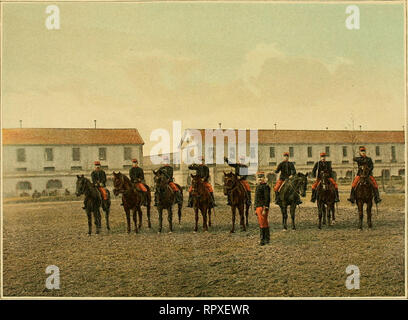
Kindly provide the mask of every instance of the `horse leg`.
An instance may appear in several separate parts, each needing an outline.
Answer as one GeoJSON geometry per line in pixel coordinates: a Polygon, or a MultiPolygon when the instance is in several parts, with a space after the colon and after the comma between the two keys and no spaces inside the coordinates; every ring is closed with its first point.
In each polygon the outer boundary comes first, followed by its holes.
{"type": "Polygon", "coordinates": [[[334,203],[329,203],[327,206],[327,225],[330,226],[331,226],[331,215],[333,204],[334,203]]]}
{"type": "Polygon", "coordinates": [[[139,229],[138,231],[137,216],[137,209],[135,208],[132,209],[133,216],[133,220],[135,228],[135,233],[138,233],[139,229]]]}
{"type": "Polygon", "coordinates": [[[332,212],[332,222],[334,225],[335,221],[335,203],[333,203],[332,212]]]}
{"type": "Polygon", "coordinates": [[[208,215],[208,225],[210,228],[212,224],[211,219],[211,207],[208,207],[207,211],[208,215]]]}
{"type": "Polygon", "coordinates": [[[150,202],[148,202],[146,207],[147,209],[147,214],[148,224],[148,228],[151,228],[151,217],[150,208],[151,210],[150,206],[150,202]]]}
{"type": "Polygon", "coordinates": [[[358,204],[359,220],[359,224],[358,229],[361,230],[363,229],[363,211],[364,207],[363,209],[364,203],[362,201],[358,201],[357,206],[358,204]]]}
{"type": "Polygon", "coordinates": [[[109,232],[110,229],[109,218],[110,208],[108,207],[106,207],[105,216],[106,223],[106,227],[109,232]]]}
{"type": "Polygon", "coordinates": [[[86,208],[86,212],[88,220],[88,235],[91,235],[92,231],[92,214],[88,208],[86,208]]]}
{"type": "Polygon", "coordinates": [[[246,227],[249,227],[249,211],[250,207],[247,203],[246,205],[245,214],[246,223],[246,227]]]}
{"type": "Polygon", "coordinates": [[[195,217],[195,225],[194,232],[197,232],[198,230],[198,222],[199,218],[198,211],[198,207],[194,207],[195,217]]]}
{"type": "Polygon", "coordinates": [[[318,228],[321,229],[322,225],[322,206],[319,202],[318,207],[318,228]]]}
{"type": "Polygon", "coordinates": [[[283,207],[281,207],[282,217],[282,221],[284,231],[285,230],[287,230],[287,207],[285,206],[283,207]]]}
{"type": "Polygon", "coordinates": [[[244,211],[245,207],[243,203],[238,209],[239,211],[240,219],[240,223],[241,231],[246,231],[245,218],[245,213],[244,211]]]}
{"type": "Polygon", "coordinates": [[[201,213],[203,217],[203,232],[207,232],[208,231],[207,220],[207,209],[205,206],[202,210],[201,208],[201,213]]]}
{"type": "Polygon", "coordinates": [[[371,201],[367,203],[367,220],[368,228],[371,229],[372,227],[372,201],[371,201]]]}
{"type": "Polygon", "coordinates": [[[231,228],[230,233],[234,233],[235,231],[235,220],[236,210],[236,206],[234,205],[231,206],[232,212],[232,230],[231,228]]]}
{"type": "Polygon", "coordinates": [[[172,221],[172,217],[173,213],[172,210],[172,206],[170,206],[167,211],[168,211],[168,216],[169,228],[169,232],[170,234],[173,230],[172,221]]]}
{"type": "Polygon", "coordinates": [[[99,209],[100,208],[98,208],[94,210],[94,221],[96,229],[96,234],[99,234],[100,233],[101,225],[101,215],[99,209]]]}
{"type": "Polygon", "coordinates": [[[158,207],[158,212],[159,222],[159,226],[158,233],[161,233],[162,229],[162,224],[163,220],[162,217],[163,213],[163,209],[162,207],[158,207]]]}
{"type": "Polygon", "coordinates": [[[181,224],[182,208],[182,204],[178,204],[178,222],[180,226],[181,224]]]}
{"type": "Polygon", "coordinates": [[[295,221],[296,205],[297,204],[292,204],[290,207],[290,211],[292,223],[292,230],[296,230],[295,221]]]}
{"type": "Polygon", "coordinates": [[[141,208],[142,204],[139,204],[141,205],[137,207],[137,210],[139,218],[139,229],[143,228],[142,227],[142,210],[141,208]]]}
{"type": "Polygon", "coordinates": [[[323,225],[326,225],[326,219],[327,211],[326,204],[323,203],[322,206],[322,211],[323,221],[323,225]]]}
{"type": "Polygon", "coordinates": [[[131,231],[130,213],[130,210],[125,204],[124,209],[126,214],[127,228],[127,233],[129,234],[131,231]]]}

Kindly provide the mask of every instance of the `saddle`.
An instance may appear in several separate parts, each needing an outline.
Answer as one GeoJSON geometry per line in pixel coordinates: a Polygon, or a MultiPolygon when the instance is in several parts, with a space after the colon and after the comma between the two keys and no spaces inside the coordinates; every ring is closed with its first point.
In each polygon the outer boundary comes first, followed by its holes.
{"type": "Polygon", "coordinates": [[[287,180],[284,180],[282,184],[280,186],[278,190],[278,192],[280,192],[282,188],[285,184],[287,180]]]}
{"type": "Polygon", "coordinates": [[[103,187],[98,187],[98,189],[101,195],[103,200],[108,200],[108,195],[107,190],[103,187]]]}

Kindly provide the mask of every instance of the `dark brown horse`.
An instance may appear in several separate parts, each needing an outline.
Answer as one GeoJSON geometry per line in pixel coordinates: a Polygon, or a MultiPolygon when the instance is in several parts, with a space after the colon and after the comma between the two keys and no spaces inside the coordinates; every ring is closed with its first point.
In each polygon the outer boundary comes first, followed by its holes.
{"type": "Polygon", "coordinates": [[[236,210],[238,210],[240,217],[240,221],[241,231],[246,231],[246,226],[248,226],[249,205],[247,203],[248,198],[247,192],[235,173],[232,172],[228,173],[224,173],[224,195],[230,196],[232,215],[232,227],[230,231],[231,233],[235,233],[235,224],[236,210]],[[245,208],[246,220],[245,222],[244,208],[245,208]]]}
{"type": "MultiPolygon", "coordinates": [[[[164,174],[159,171],[153,170],[155,187],[157,192],[156,192],[158,203],[157,207],[159,218],[159,228],[158,233],[162,232],[162,223],[163,209],[166,209],[168,213],[169,230],[170,234],[173,230],[173,226],[172,217],[173,215],[172,208],[174,204],[178,204],[178,216],[179,224],[181,224],[182,202],[181,203],[177,203],[175,193],[171,188],[169,184],[169,180],[164,174]]],[[[182,188],[177,185],[177,186],[181,192],[181,198],[182,196],[182,188]]]]}
{"type": "Polygon", "coordinates": [[[117,173],[113,172],[114,180],[114,189],[113,191],[116,196],[122,193],[122,198],[124,210],[126,214],[127,224],[127,232],[130,233],[131,232],[130,219],[130,211],[134,212],[133,213],[133,219],[135,227],[136,234],[142,226],[142,212],[141,208],[143,204],[145,204],[147,208],[148,227],[151,228],[150,213],[150,204],[151,202],[150,189],[148,189],[146,203],[143,203],[145,199],[141,192],[137,191],[135,187],[127,176],[119,172],[117,173]],[[137,214],[139,218],[139,223],[137,223],[137,214]]]}
{"type": "Polygon", "coordinates": [[[321,229],[322,221],[323,217],[323,224],[326,225],[326,217],[328,226],[332,225],[331,224],[331,218],[334,224],[335,218],[335,188],[333,184],[329,181],[330,175],[328,171],[322,171],[319,176],[320,182],[316,190],[316,194],[318,211],[318,215],[319,219],[318,228],[321,229]]]}
{"type": "Polygon", "coordinates": [[[369,177],[370,170],[367,165],[360,166],[361,172],[359,181],[355,189],[355,196],[359,214],[359,230],[362,230],[363,226],[363,220],[364,204],[366,204],[367,222],[368,228],[372,228],[372,216],[373,194],[373,187],[369,177]]]}
{"type": "Polygon", "coordinates": [[[195,214],[195,227],[194,232],[197,232],[198,228],[198,223],[199,217],[198,213],[200,210],[203,218],[203,231],[208,231],[208,227],[211,227],[211,195],[205,186],[203,179],[196,175],[191,174],[192,180],[192,189],[191,194],[193,201],[193,206],[195,214]],[[208,224],[207,226],[207,213],[208,215],[208,224]]]}

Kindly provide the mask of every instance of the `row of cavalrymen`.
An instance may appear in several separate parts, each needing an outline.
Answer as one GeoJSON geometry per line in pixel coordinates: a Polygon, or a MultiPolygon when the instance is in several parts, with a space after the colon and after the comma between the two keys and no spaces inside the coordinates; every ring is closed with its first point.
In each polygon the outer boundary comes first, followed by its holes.
{"type": "MultiPolygon", "coordinates": [[[[316,190],[320,180],[319,178],[321,173],[326,171],[329,175],[329,179],[335,188],[336,192],[336,202],[339,202],[338,188],[333,176],[331,162],[326,160],[326,153],[320,153],[320,160],[315,163],[312,172],[312,176],[317,178],[315,182],[312,186],[312,202],[316,202],[316,190]]],[[[283,153],[283,160],[278,166],[274,173],[281,173],[274,187],[275,195],[275,203],[278,204],[279,194],[279,190],[287,179],[296,174],[295,164],[289,160],[289,152],[283,153]]],[[[244,162],[245,157],[241,157],[237,163],[231,163],[228,158],[224,159],[227,164],[235,169],[235,172],[248,194],[248,204],[251,204],[251,191],[250,186],[247,180],[248,171],[248,167],[244,162]]],[[[372,159],[366,155],[366,149],[362,145],[359,149],[360,156],[353,158],[360,168],[363,164],[367,165],[370,171],[370,177],[374,192],[374,199],[376,203],[381,201],[378,190],[378,186],[372,174],[374,168],[372,159]]],[[[143,169],[139,167],[137,159],[132,159],[132,167],[129,171],[129,175],[137,190],[141,192],[146,192],[147,190],[145,183],[144,173],[143,169]]],[[[209,182],[210,178],[209,169],[205,162],[203,157],[200,164],[193,164],[188,167],[191,170],[195,170],[198,175],[202,178],[212,198],[212,205],[215,206],[213,188],[209,182]]],[[[99,189],[103,197],[107,198],[106,185],[106,174],[101,168],[100,161],[95,161],[95,169],[91,175],[92,181],[99,189]]],[[[175,193],[177,202],[182,200],[181,191],[174,182],[173,173],[173,169],[170,165],[168,156],[163,156],[164,165],[158,170],[168,178],[170,186],[175,193]]],[[[354,203],[355,199],[354,191],[360,177],[361,171],[358,169],[357,175],[353,181],[349,201],[354,203]]],[[[191,189],[190,185],[188,206],[192,207],[191,189]]],[[[155,205],[157,205],[157,197],[155,197],[155,205]]],[[[230,204],[230,200],[228,196],[228,205],[230,204]]],[[[299,198],[299,204],[301,203],[299,198]]]]}

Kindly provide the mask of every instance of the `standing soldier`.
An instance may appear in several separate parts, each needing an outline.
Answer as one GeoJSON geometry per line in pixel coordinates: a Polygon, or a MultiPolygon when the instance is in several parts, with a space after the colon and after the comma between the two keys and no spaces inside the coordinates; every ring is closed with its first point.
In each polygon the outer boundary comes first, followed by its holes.
{"type": "Polygon", "coordinates": [[[320,173],[326,171],[328,172],[329,176],[329,180],[333,185],[335,188],[335,202],[339,202],[338,186],[333,177],[333,174],[331,165],[331,161],[326,161],[326,156],[328,155],[324,152],[320,153],[320,161],[316,162],[313,168],[312,172],[312,176],[317,178],[315,182],[312,186],[312,195],[311,202],[315,202],[316,200],[316,189],[320,182],[320,173]]]}
{"type": "Polygon", "coordinates": [[[147,189],[144,184],[144,172],[142,168],[138,166],[138,160],[136,159],[132,159],[132,167],[129,171],[129,175],[132,183],[134,184],[137,191],[141,192],[143,199],[143,203],[146,205],[147,196],[146,195],[147,189]]]}
{"type": "Polygon", "coordinates": [[[369,170],[369,175],[371,183],[373,187],[374,193],[374,200],[377,205],[381,200],[379,194],[378,185],[374,177],[373,176],[373,171],[374,167],[373,162],[371,158],[366,156],[366,149],[364,146],[360,146],[359,151],[360,156],[359,157],[355,157],[354,156],[353,161],[357,162],[359,168],[356,176],[352,184],[350,198],[347,200],[354,204],[355,200],[355,188],[360,180],[360,176],[362,172],[362,170],[359,166],[367,165],[370,171],[369,170]]]}
{"type": "Polygon", "coordinates": [[[269,186],[266,182],[265,176],[264,172],[258,172],[257,177],[258,183],[255,192],[255,213],[257,216],[260,229],[260,246],[270,243],[270,231],[268,221],[268,216],[270,201],[270,192],[271,190],[269,186]]]}
{"type": "MultiPolygon", "coordinates": [[[[202,160],[201,164],[192,164],[188,166],[188,169],[193,170],[195,170],[199,177],[203,179],[203,182],[205,186],[209,192],[211,196],[212,204],[211,202],[211,207],[215,207],[216,206],[215,201],[213,190],[213,188],[210,183],[209,180],[210,178],[209,169],[207,165],[205,165],[205,158],[201,156],[201,160],[202,160]]],[[[191,194],[192,190],[192,186],[190,186],[189,189],[188,207],[193,207],[192,195],[191,194]]]]}
{"type": "MultiPolygon", "coordinates": [[[[239,178],[240,181],[244,187],[247,192],[247,205],[250,206],[251,204],[251,191],[250,186],[247,180],[246,180],[248,173],[248,166],[242,162],[246,161],[245,160],[245,156],[240,156],[239,159],[238,163],[235,164],[230,162],[226,156],[224,160],[229,166],[234,168],[235,169],[235,173],[239,178]]],[[[228,195],[227,200],[227,205],[231,205],[230,199],[230,195],[228,195]]]]}
{"type": "MultiPolygon", "coordinates": [[[[175,194],[176,202],[178,203],[182,203],[182,196],[181,191],[178,187],[174,182],[173,171],[173,167],[170,166],[169,161],[170,163],[169,158],[166,154],[163,158],[164,165],[158,169],[158,173],[159,172],[165,175],[169,181],[169,185],[174,192],[175,194]]],[[[159,205],[158,204],[158,197],[157,193],[158,191],[156,189],[155,194],[155,206],[159,205]]]]}
{"type": "MultiPolygon", "coordinates": [[[[289,152],[284,152],[283,155],[284,160],[280,163],[275,171],[275,173],[279,173],[280,171],[280,176],[276,183],[274,187],[275,195],[275,204],[279,204],[279,191],[281,187],[285,180],[296,174],[296,170],[294,164],[294,163],[289,161],[289,152]]],[[[297,204],[301,204],[302,202],[299,197],[297,204]]]]}

